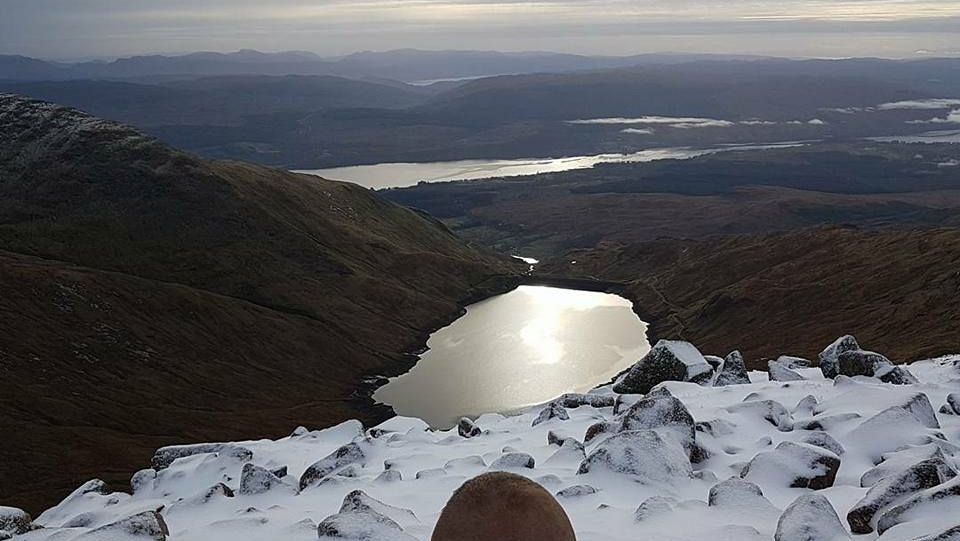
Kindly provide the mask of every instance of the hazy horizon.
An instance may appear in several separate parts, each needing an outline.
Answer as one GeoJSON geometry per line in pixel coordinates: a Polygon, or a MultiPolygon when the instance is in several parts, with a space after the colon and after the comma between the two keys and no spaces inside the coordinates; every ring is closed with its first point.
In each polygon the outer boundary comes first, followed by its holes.
{"type": "Polygon", "coordinates": [[[163,3],[123,0],[91,0],[80,4],[63,0],[5,0],[5,17],[0,20],[0,53],[60,60],[112,58],[146,54],[183,54],[199,51],[224,52],[248,49],[267,51],[308,51],[323,56],[340,56],[359,51],[392,49],[534,51],[620,56],[650,53],[748,54],[793,57],[837,57],[866,56],[900,58],[960,55],[960,4],[923,0],[750,1],[746,0],[334,0],[321,3],[302,0],[282,0],[268,4],[246,0],[171,0],[163,3]]]}

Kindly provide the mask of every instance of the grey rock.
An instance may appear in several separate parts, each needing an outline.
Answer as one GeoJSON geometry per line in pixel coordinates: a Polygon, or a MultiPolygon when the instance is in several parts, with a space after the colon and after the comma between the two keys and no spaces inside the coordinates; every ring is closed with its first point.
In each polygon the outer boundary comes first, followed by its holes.
{"type": "Polygon", "coordinates": [[[635,522],[642,522],[651,518],[671,513],[679,502],[675,498],[662,496],[654,496],[644,500],[636,510],[634,514],[634,518],[635,522]]]}
{"type": "Polygon", "coordinates": [[[725,410],[731,413],[745,413],[759,416],[783,432],[791,431],[794,427],[792,416],[788,410],[780,403],[772,400],[754,400],[756,401],[745,402],[727,407],[725,410]]]}
{"type": "Polygon", "coordinates": [[[21,509],[13,507],[0,506],[0,531],[4,531],[9,532],[15,535],[25,533],[30,530],[32,520],[30,515],[21,509]]]}
{"type": "Polygon", "coordinates": [[[599,422],[588,427],[584,437],[584,444],[588,444],[593,440],[602,434],[615,433],[619,427],[619,423],[607,422],[599,422]]]}
{"type": "Polygon", "coordinates": [[[877,522],[877,532],[882,535],[887,530],[899,524],[908,520],[910,515],[927,507],[937,507],[942,508],[942,504],[949,501],[951,507],[960,509],[960,476],[955,476],[954,478],[946,482],[915,494],[902,503],[882,513],[877,522]]]}
{"type": "Polygon", "coordinates": [[[835,454],[825,449],[810,445],[786,441],[781,443],[772,451],[759,453],[750,462],[742,475],[745,479],[765,480],[780,477],[786,478],[788,486],[794,488],[807,488],[818,490],[831,487],[835,480],[840,464],[840,458],[835,454]]]}
{"type": "Polygon", "coordinates": [[[692,381],[701,379],[712,372],[712,368],[694,346],[686,342],[676,341],[660,340],[649,352],[628,371],[626,375],[615,384],[613,390],[618,393],[625,394],[648,394],[654,386],[665,381],[692,381]]]}
{"type": "Polygon", "coordinates": [[[779,519],[774,537],[775,541],[845,541],[851,538],[844,528],[836,511],[827,499],[819,494],[805,494],[800,496],[788,506],[779,519]]]}
{"type": "Polygon", "coordinates": [[[947,396],[947,403],[956,415],[960,415],[960,392],[956,393],[952,393],[947,396]]]}
{"type": "Polygon", "coordinates": [[[465,417],[458,422],[458,432],[461,437],[468,438],[472,438],[481,435],[482,431],[473,421],[465,417]]]}
{"type": "Polygon", "coordinates": [[[794,415],[812,415],[818,403],[817,399],[813,395],[808,395],[800,400],[791,412],[794,415]]]}
{"type": "Polygon", "coordinates": [[[575,485],[556,492],[556,496],[560,498],[575,498],[597,493],[597,489],[588,485],[575,485]]]}
{"type": "Polygon", "coordinates": [[[847,515],[847,520],[853,533],[860,534],[872,533],[873,529],[871,522],[878,511],[911,494],[937,486],[956,476],[956,472],[941,460],[935,459],[929,459],[916,464],[897,474],[886,477],[875,484],[860,501],[856,503],[847,515]]]}
{"type": "Polygon", "coordinates": [[[714,386],[718,387],[743,384],[749,384],[750,382],[744,359],[739,351],[735,350],[726,356],[714,380],[714,386]]]}
{"type": "Polygon", "coordinates": [[[160,471],[170,466],[175,460],[200,454],[210,454],[215,453],[222,456],[226,456],[234,458],[240,461],[246,461],[251,460],[253,456],[253,452],[243,447],[231,444],[214,443],[214,444],[178,445],[162,447],[156,451],[152,459],[152,466],[155,470],[160,471]]]}
{"type": "Polygon", "coordinates": [[[533,421],[531,426],[536,426],[552,419],[557,419],[562,421],[569,420],[569,416],[565,408],[558,401],[554,401],[546,406],[533,421]]]}
{"type": "Polygon", "coordinates": [[[792,370],[785,365],[777,361],[768,361],[768,375],[770,381],[788,382],[793,381],[801,381],[806,379],[798,373],[792,370]]]}
{"type": "Polygon", "coordinates": [[[246,463],[243,467],[241,474],[241,478],[238,492],[242,495],[255,495],[265,493],[276,488],[293,489],[287,485],[277,476],[272,472],[264,468],[257,466],[252,463],[246,463]]]}
{"type": "Polygon", "coordinates": [[[840,374],[838,356],[844,352],[861,349],[854,336],[847,335],[839,338],[823,350],[818,356],[819,366],[824,377],[829,378],[834,378],[840,374]]]}
{"type": "Polygon", "coordinates": [[[838,364],[840,374],[850,377],[859,376],[864,376],[873,377],[879,368],[893,364],[883,355],[873,352],[858,349],[845,351],[838,355],[838,364]]]}
{"type": "Polygon", "coordinates": [[[956,525],[941,532],[927,535],[915,539],[912,541],[960,541],[960,525],[956,525]]]}
{"type": "Polygon", "coordinates": [[[136,472],[131,478],[130,485],[132,494],[134,494],[147,488],[152,487],[157,477],[157,471],[151,468],[145,469],[136,472]]]}
{"type": "Polygon", "coordinates": [[[777,358],[776,361],[787,368],[791,370],[802,368],[808,368],[812,366],[812,362],[810,360],[800,357],[783,355],[777,358]]]}
{"type": "Polygon", "coordinates": [[[299,487],[301,491],[309,486],[315,484],[335,472],[352,464],[362,464],[366,458],[365,454],[358,443],[350,443],[341,447],[326,457],[308,467],[301,476],[299,482],[299,487]]]}
{"type": "Polygon", "coordinates": [[[374,479],[375,482],[380,483],[390,483],[400,481],[402,480],[402,475],[400,471],[396,470],[385,470],[374,479]]]}
{"type": "Polygon", "coordinates": [[[693,418],[683,403],[679,399],[669,395],[650,395],[631,406],[622,417],[617,432],[648,430],[656,430],[673,435],[677,440],[689,453],[695,442],[695,424],[693,418]]]}
{"type": "Polygon", "coordinates": [[[665,482],[675,481],[679,478],[691,478],[692,468],[686,452],[681,445],[672,438],[662,436],[658,432],[649,430],[622,432],[605,440],[583,461],[578,469],[578,474],[584,474],[597,470],[604,470],[620,474],[633,476],[642,481],[665,482]]]}
{"type": "Polygon", "coordinates": [[[918,384],[919,380],[908,370],[900,366],[888,365],[880,367],[874,375],[876,377],[885,383],[897,385],[907,385],[918,384]]]}
{"type": "Polygon", "coordinates": [[[530,455],[526,453],[514,452],[504,454],[498,458],[491,464],[490,468],[496,470],[524,468],[533,469],[535,466],[535,459],[530,455]]]}
{"type": "Polygon", "coordinates": [[[160,514],[154,511],[148,511],[134,515],[113,523],[102,526],[77,537],[76,540],[91,541],[109,541],[131,537],[146,540],[165,541],[169,533],[168,527],[160,514]]]}
{"type": "Polygon", "coordinates": [[[748,505],[759,498],[763,498],[762,490],[755,484],[736,477],[726,480],[711,487],[708,497],[708,506],[712,507],[739,506],[748,505]]]}
{"type": "Polygon", "coordinates": [[[826,432],[813,432],[803,436],[800,441],[807,444],[812,445],[826,449],[841,457],[845,454],[845,449],[838,441],[826,432]]]}
{"type": "Polygon", "coordinates": [[[823,431],[829,431],[844,423],[861,418],[860,414],[852,412],[848,413],[844,413],[831,415],[818,415],[812,418],[794,423],[794,428],[800,430],[823,431]]]}
{"type": "Polygon", "coordinates": [[[573,409],[583,406],[588,406],[596,408],[614,407],[617,397],[612,395],[587,394],[573,393],[566,393],[556,400],[564,407],[573,409]]]}

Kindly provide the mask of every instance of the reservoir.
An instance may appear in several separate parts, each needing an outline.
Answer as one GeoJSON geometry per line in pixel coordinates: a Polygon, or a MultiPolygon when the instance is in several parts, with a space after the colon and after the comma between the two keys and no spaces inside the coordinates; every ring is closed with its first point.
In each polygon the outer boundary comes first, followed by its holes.
{"type": "Polygon", "coordinates": [[[374,394],[375,400],[392,406],[399,415],[419,417],[436,427],[450,427],[461,417],[496,412],[507,413],[520,408],[548,401],[566,392],[584,392],[606,382],[641,358],[650,348],[646,334],[647,325],[633,312],[631,302],[617,295],[537,286],[523,286],[515,290],[469,306],[462,317],[429,337],[428,349],[410,372],[392,379],[374,394]]]}

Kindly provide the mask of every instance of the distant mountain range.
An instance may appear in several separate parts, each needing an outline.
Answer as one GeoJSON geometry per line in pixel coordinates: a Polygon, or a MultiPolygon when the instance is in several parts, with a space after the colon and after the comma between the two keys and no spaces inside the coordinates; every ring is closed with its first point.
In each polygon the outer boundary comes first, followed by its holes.
{"type": "Polygon", "coordinates": [[[199,53],[178,57],[138,57],[109,62],[57,65],[19,57],[0,58],[0,91],[66,104],[108,119],[131,124],[171,144],[210,158],[229,158],[294,169],[306,169],[370,163],[557,156],[632,152],[650,147],[691,146],[820,139],[845,139],[918,133],[937,128],[928,121],[946,116],[950,109],[877,108],[887,102],[935,98],[960,98],[960,58],[899,61],[872,59],[814,60],[667,55],[620,58],[600,58],[544,53],[524,53],[395,51],[386,53],[360,53],[332,61],[306,53],[266,54],[245,50],[233,54],[199,53]],[[402,83],[423,78],[463,79],[423,85],[402,83]],[[650,116],[660,118],[657,126],[632,124],[650,116]],[[623,126],[601,120],[625,116],[623,126]],[[668,121],[693,117],[696,125],[668,121]],[[495,72],[518,74],[481,77],[495,72]]]}
{"type": "Polygon", "coordinates": [[[383,52],[361,52],[334,59],[326,58],[307,52],[264,53],[253,50],[242,50],[232,53],[200,52],[176,56],[157,55],[128,57],[110,61],[93,61],[70,64],[52,62],[21,56],[0,56],[0,79],[21,81],[101,78],[106,79],[149,79],[222,75],[332,75],[356,78],[384,78],[407,82],[478,77],[506,74],[604,69],[649,64],[668,64],[708,59],[727,60],[753,58],[744,56],[710,55],[650,54],[619,57],[589,56],[543,52],[510,53],[491,51],[430,51],[405,49],[383,52]]]}

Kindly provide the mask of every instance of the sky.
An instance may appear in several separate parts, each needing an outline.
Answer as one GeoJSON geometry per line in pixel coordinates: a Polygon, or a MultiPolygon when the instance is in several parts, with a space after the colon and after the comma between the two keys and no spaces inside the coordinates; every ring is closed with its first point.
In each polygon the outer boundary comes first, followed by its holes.
{"type": "Polygon", "coordinates": [[[0,53],[66,60],[158,53],[172,54],[199,51],[231,51],[247,47],[264,51],[303,50],[330,57],[362,50],[385,50],[401,48],[571,52],[589,54],[621,55],[656,52],[699,52],[814,57],[876,56],[889,57],[960,56],[960,0],[369,0],[0,0],[0,53]]]}

